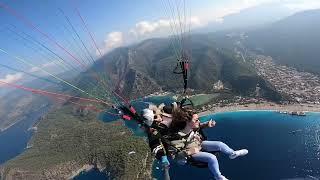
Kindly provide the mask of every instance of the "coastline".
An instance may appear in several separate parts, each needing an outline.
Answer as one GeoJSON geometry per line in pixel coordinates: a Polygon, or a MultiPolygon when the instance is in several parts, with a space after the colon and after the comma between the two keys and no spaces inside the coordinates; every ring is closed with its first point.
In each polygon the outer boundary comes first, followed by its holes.
{"type": "Polygon", "coordinates": [[[160,96],[166,96],[174,93],[165,91],[163,92],[157,92],[144,96],[143,99],[146,98],[148,98],[160,96]]]}
{"type": "MultiPolygon", "coordinates": [[[[26,116],[24,115],[20,118],[18,119],[20,120],[15,121],[4,127],[0,127],[0,133],[2,133],[10,128],[15,125],[21,122],[22,121],[26,120],[26,116]]],[[[41,117],[45,114],[50,111],[50,107],[47,103],[47,105],[44,105],[42,106],[38,109],[33,112],[33,113],[36,112],[41,112],[43,109],[48,107],[49,109],[45,111],[47,112],[42,113],[42,114],[37,121],[38,122],[33,123],[32,126],[33,128],[34,124],[38,124],[41,120],[41,117]]]]}
{"type": "Polygon", "coordinates": [[[9,129],[10,128],[23,120],[25,120],[23,118],[19,120],[14,122],[3,128],[0,128],[0,133],[1,133],[9,129]]]}
{"type": "Polygon", "coordinates": [[[226,112],[239,111],[253,111],[257,110],[268,111],[295,111],[314,112],[320,112],[320,105],[301,104],[297,104],[281,105],[273,103],[269,102],[271,103],[252,104],[254,103],[242,105],[233,105],[235,104],[228,105],[221,107],[213,107],[207,110],[203,111],[199,113],[199,116],[204,116],[216,113],[226,112]]]}
{"type": "Polygon", "coordinates": [[[93,165],[86,164],[84,165],[80,168],[75,171],[73,171],[69,177],[66,179],[73,179],[77,176],[81,174],[80,173],[84,172],[88,172],[96,167],[93,165]]]}

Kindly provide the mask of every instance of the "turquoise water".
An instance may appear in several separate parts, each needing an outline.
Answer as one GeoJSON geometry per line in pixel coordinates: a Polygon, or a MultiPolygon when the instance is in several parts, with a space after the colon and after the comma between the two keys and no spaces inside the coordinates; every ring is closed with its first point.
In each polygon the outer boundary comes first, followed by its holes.
{"type": "MultiPolygon", "coordinates": [[[[291,116],[274,112],[262,111],[244,111],[236,112],[220,113],[204,117],[200,120],[205,121],[211,118],[215,119],[217,123],[216,127],[204,130],[209,139],[223,141],[231,147],[235,149],[244,148],[248,148],[250,153],[246,156],[235,160],[230,160],[222,154],[218,156],[222,173],[227,177],[234,180],[241,179],[258,180],[291,179],[299,177],[319,177],[320,171],[320,113],[310,113],[305,117],[291,116]]],[[[41,115],[47,111],[47,107],[38,112],[30,114],[27,119],[18,123],[0,134],[0,164],[14,157],[23,152],[32,134],[28,129],[41,115]]],[[[180,166],[172,162],[170,171],[171,179],[181,179],[185,180],[198,179],[208,179],[212,178],[207,168],[201,169],[188,166],[180,166]]],[[[95,171],[90,173],[85,173],[77,177],[79,179],[104,179],[105,177],[95,171]]],[[[135,134],[142,136],[144,132],[133,122],[126,122],[135,134]]],[[[154,169],[154,177],[161,179],[162,171],[155,168],[159,165],[155,162],[154,169]]],[[[169,104],[171,99],[152,99],[144,100],[149,101],[156,100],[157,105],[166,100],[169,104]]],[[[138,107],[138,111],[147,106],[147,103],[137,102],[138,107]]],[[[113,117],[107,117],[102,115],[103,120],[107,122],[119,118],[113,117]]]]}
{"type": "MultiPolygon", "coordinates": [[[[148,107],[150,102],[157,105],[164,103],[168,105],[173,102],[172,98],[168,96],[157,96],[153,97],[143,98],[130,102],[136,108],[137,112],[141,112],[143,109],[148,107]]],[[[108,179],[108,178],[105,174],[95,170],[92,171],[88,172],[83,172],[74,178],[76,180],[90,180],[92,179],[97,180],[108,179]]],[[[125,124],[134,134],[136,136],[144,137],[145,135],[144,131],[139,127],[135,121],[123,121],[125,124]]],[[[100,119],[105,122],[110,122],[115,121],[120,119],[120,117],[106,113],[102,113],[99,118],[100,119]]],[[[111,109],[107,110],[107,112],[109,112],[113,114],[118,114],[117,110],[111,109]]]]}
{"type": "MultiPolygon", "coordinates": [[[[292,116],[266,111],[245,111],[241,112],[236,112],[220,113],[204,117],[200,120],[205,121],[211,118],[215,119],[217,123],[216,127],[204,130],[209,139],[222,141],[226,143],[231,147],[235,149],[242,148],[249,148],[249,154],[245,157],[233,160],[229,159],[222,154],[218,157],[222,173],[227,177],[234,180],[251,179],[265,180],[282,179],[291,179],[299,177],[319,177],[320,171],[320,113],[310,113],[305,117],[292,116]]],[[[4,132],[0,134],[0,164],[14,157],[23,152],[26,145],[32,134],[33,133],[26,130],[48,109],[44,108],[43,110],[33,114],[30,114],[28,120],[22,121],[4,132]]],[[[181,179],[185,180],[198,179],[208,179],[212,178],[207,168],[201,169],[188,166],[180,166],[172,162],[170,171],[171,179],[181,179]]],[[[77,177],[77,179],[104,179],[107,177],[97,172],[93,171],[77,177]]],[[[154,177],[161,180],[162,171],[155,168],[159,165],[155,162],[154,169],[154,177]]],[[[142,135],[141,130],[132,122],[132,130],[138,135],[142,135]]]]}
{"type": "MultiPolygon", "coordinates": [[[[248,155],[232,161],[220,153],[218,157],[222,173],[227,177],[233,180],[242,179],[259,180],[287,179],[301,177],[312,177],[319,176],[320,172],[320,144],[319,140],[320,130],[320,113],[310,113],[305,117],[292,116],[266,111],[245,111],[241,112],[236,112],[220,113],[203,117],[202,122],[212,118],[216,120],[216,127],[204,130],[209,139],[223,141],[234,149],[246,148],[250,150],[248,155]]],[[[170,173],[172,179],[181,179],[185,180],[198,179],[208,179],[212,178],[207,168],[201,169],[188,166],[180,166],[172,162],[170,173]]],[[[154,169],[154,175],[160,179],[163,171],[154,169]]],[[[156,163],[155,166],[160,166],[156,163]]]]}
{"type": "MultiPolygon", "coordinates": [[[[234,149],[246,148],[249,149],[249,154],[245,157],[233,160],[229,159],[220,153],[218,159],[219,160],[221,172],[227,177],[233,180],[241,179],[258,180],[289,179],[311,177],[319,177],[320,173],[320,113],[309,113],[304,117],[286,115],[271,111],[241,111],[233,112],[219,113],[200,118],[202,122],[214,118],[217,123],[216,127],[207,129],[206,128],[205,132],[209,140],[216,140],[224,142],[234,149]]],[[[172,162],[170,171],[171,179],[181,179],[185,180],[200,179],[213,179],[209,170],[205,168],[201,169],[188,166],[180,166],[172,162]]],[[[140,128],[133,122],[125,123],[137,136],[143,136],[144,134],[140,128]]],[[[162,179],[162,173],[161,168],[156,168],[161,166],[155,162],[153,172],[155,178],[162,179]]],[[[164,100],[169,104],[172,99],[161,99],[156,103],[159,104],[164,100]]]]}

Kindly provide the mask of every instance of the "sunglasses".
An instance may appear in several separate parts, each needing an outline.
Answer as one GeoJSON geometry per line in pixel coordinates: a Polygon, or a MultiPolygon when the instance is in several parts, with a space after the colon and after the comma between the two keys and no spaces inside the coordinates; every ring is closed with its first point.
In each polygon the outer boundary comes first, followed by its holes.
{"type": "Polygon", "coordinates": [[[194,122],[199,122],[201,121],[197,118],[198,119],[194,119],[194,122]]]}

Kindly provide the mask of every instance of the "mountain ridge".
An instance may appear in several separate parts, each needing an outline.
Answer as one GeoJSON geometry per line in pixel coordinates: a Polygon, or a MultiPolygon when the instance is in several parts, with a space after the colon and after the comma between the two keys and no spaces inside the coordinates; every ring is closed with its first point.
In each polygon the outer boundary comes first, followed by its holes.
{"type": "MultiPolygon", "coordinates": [[[[181,92],[183,85],[183,81],[181,76],[172,73],[178,59],[174,55],[174,48],[170,46],[170,40],[166,38],[156,38],[146,40],[140,43],[126,47],[117,48],[108,54],[102,57],[91,69],[98,72],[103,71],[108,72],[109,79],[113,82],[114,90],[130,98],[135,97],[140,97],[158,91],[162,91],[181,92]]],[[[257,84],[266,84],[249,65],[231,52],[225,49],[220,48],[214,38],[207,34],[191,35],[189,46],[192,52],[190,65],[189,88],[197,92],[205,92],[209,93],[214,91],[213,86],[217,81],[221,80],[227,88],[231,89],[232,93],[245,95],[249,95],[253,93],[257,84]]],[[[278,101],[280,95],[270,86],[261,87],[266,91],[272,92],[276,95],[272,97],[266,97],[278,101]]]]}
{"type": "Polygon", "coordinates": [[[315,10],[310,10],[297,13],[291,16],[265,27],[247,32],[248,38],[244,42],[247,47],[263,54],[272,56],[276,61],[278,63],[294,67],[302,71],[307,71],[319,74],[320,66],[318,62],[320,55],[319,47],[320,43],[320,23],[315,20],[320,18],[320,9],[315,10]]]}

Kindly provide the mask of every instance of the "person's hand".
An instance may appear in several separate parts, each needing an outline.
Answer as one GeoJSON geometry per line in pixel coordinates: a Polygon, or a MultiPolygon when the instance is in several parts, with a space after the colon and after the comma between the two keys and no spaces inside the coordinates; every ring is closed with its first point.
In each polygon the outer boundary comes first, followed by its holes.
{"type": "Polygon", "coordinates": [[[201,141],[201,137],[200,136],[195,134],[194,136],[194,140],[195,139],[199,141],[201,141]]]}
{"type": "Polygon", "coordinates": [[[200,152],[200,148],[197,147],[193,147],[189,149],[188,154],[188,155],[192,155],[200,152]]]}
{"type": "Polygon", "coordinates": [[[165,165],[165,167],[170,165],[170,161],[169,163],[167,156],[162,156],[161,158],[161,162],[164,167],[165,165]]]}
{"type": "Polygon", "coordinates": [[[208,127],[214,127],[216,125],[216,121],[215,121],[211,119],[212,120],[208,121],[208,127]]]}

